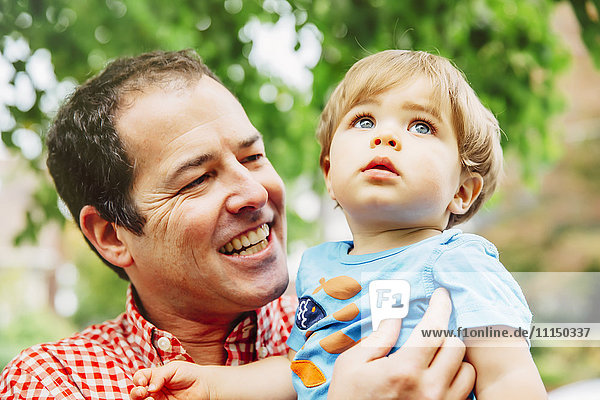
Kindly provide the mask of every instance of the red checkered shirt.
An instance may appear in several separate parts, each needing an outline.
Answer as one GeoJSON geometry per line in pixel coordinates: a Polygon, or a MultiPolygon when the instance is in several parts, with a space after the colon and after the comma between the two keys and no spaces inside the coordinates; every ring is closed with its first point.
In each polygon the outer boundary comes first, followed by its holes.
{"type": "MultiPolygon", "coordinates": [[[[126,312],[114,320],[91,326],[85,330],[70,337],[51,343],[37,345],[23,351],[4,368],[0,381],[0,399],[129,399],[129,392],[133,387],[132,376],[139,369],[158,366],[173,360],[193,361],[182,346],[178,339],[168,332],[160,330],[141,316],[135,304],[130,287],[128,291],[126,312]]],[[[226,340],[224,347],[228,354],[227,365],[240,365],[270,356],[287,354],[286,342],[292,327],[296,302],[294,298],[284,296],[259,309],[245,314],[226,340]]]]}

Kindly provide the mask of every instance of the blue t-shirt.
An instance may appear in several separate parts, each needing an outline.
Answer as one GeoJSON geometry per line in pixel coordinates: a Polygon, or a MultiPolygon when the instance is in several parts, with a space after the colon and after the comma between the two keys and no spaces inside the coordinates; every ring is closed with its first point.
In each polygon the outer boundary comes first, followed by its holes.
{"type": "Polygon", "coordinates": [[[296,282],[297,294],[300,302],[297,310],[295,323],[288,341],[289,347],[297,353],[292,364],[294,386],[299,399],[326,398],[334,363],[338,355],[372,332],[372,321],[370,301],[374,301],[373,306],[407,312],[403,319],[402,328],[397,347],[405,342],[415,326],[422,318],[434,290],[442,286],[450,292],[453,308],[448,328],[456,330],[499,325],[529,329],[532,317],[520,287],[498,260],[498,252],[494,245],[480,236],[463,233],[456,228],[414,244],[371,254],[348,255],[353,246],[352,242],[328,242],[309,249],[303,255],[296,282]],[[369,284],[374,281],[389,281],[383,283],[385,288],[390,280],[405,281],[395,295],[394,288],[369,296],[369,284]]]}

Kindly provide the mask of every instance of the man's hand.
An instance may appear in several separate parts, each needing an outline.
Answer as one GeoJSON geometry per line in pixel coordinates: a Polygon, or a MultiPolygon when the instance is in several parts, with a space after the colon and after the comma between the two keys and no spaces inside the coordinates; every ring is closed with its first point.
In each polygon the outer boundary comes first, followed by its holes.
{"type": "Polygon", "coordinates": [[[406,343],[395,353],[387,356],[397,340],[401,327],[401,320],[387,320],[382,322],[378,330],[352,348],[340,355],[336,361],[327,399],[402,399],[406,400],[423,399],[464,400],[472,390],[475,380],[475,369],[469,364],[463,361],[466,346],[457,338],[447,338],[423,337],[421,330],[438,329],[447,329],[451,310],[451,303],[448,293],[443,289],[438,289],[433,294],[428,309],[420,323],[416,326],[406,343]]]}

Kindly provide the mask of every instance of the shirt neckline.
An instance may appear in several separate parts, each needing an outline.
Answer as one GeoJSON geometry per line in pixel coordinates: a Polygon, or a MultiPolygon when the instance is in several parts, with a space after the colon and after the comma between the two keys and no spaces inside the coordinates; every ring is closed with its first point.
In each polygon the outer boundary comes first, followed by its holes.
{"type": "MultiPolygon", "coordinates": [[[[144,317],[140,312],[135,300],[136,296],[135,289],[131,283],[127,291],[126,318],[131,325],[132,329],[142,339],[143,343],[151,344],[153,352],[146,346],[143,347],[148,351],[159,357],[163,364],[173,360],[194,361],[184,348],[180,341],[170,332],[159,329],[144,317]]],[[[254,310],[246,313],[231,331],[225,340],[223,346],[228,355],[226,365],[236,361],[236,356],[243,358],[248,358],[248,356],[232,354],[229,350],[229,346],[245,342],[245,339],[249,337],[254,339],[251,343],[252,348],[245,350],[252,353],[249,358],[255,358],[257,341],[263,336],[260,328],[257,323],[257,314],[260,310],[254,310]],[[243,331],[244,335],[239,334],[243,331]]],[[[254,360],[240,360],[247,362],[254,360]]]]}
{"type": "Polygon", "coordinates": [[[338,258],[341,264],[348,265],[357,265],[372,262],[393,256],[410,248],[417,245],[423,244],[430,241],[436,240],[442,243],[448,240],[448,239],[456,234],[462,232],[458,229],[447,229],[438,234],[409,245],[394,248],[373,253],[354,255],[349,254],[349,250],[353,247],[353,240],[337,242],[338,258]]]}

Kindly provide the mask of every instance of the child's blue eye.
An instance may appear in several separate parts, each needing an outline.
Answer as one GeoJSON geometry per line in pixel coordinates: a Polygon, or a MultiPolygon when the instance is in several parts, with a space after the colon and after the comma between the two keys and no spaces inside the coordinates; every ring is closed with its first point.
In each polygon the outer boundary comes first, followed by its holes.
{"type": "Polygon", "coordinates": [[[417,122],[411,125],[410,125],[408,130],[415,133],[422,134],[430,134],[433,132],[432,131],[431,127],[427,124],[423,122],[417,122]]]}
{"type": "Polygon", "coordinates": [[[374,127],[376,125],[375,124],[371,119],[364,117],[362,118],[361,118],[355,122],[354,127],[362,129],[370,129],[374,127]]]}

